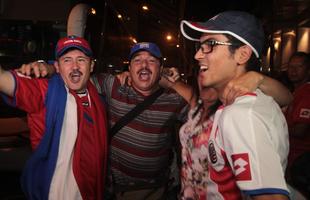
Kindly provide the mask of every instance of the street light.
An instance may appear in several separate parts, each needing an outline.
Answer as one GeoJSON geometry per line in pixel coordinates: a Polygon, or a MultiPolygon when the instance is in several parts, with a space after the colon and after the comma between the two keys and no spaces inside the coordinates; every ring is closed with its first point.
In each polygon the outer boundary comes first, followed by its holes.
{"type": "Polygon", "coordinates": [[[166,36],[167,41],[171,41],[172,39],[172,35],[168,33],[166,36]]]}
{"type": "Polygon", "coordinates": [[[147,5],[142,5],[142,10],[146,11],[150,10],[149,9],[147,5]]]}
{"type": "Polygon", "coordinates": [[[137,43],[137,42],[136,38],[135,38],[131,36],[129,38],[132,42],[137,43]]]}
{"type": "Polygon", "coordinates": [[[95,8],[91,8],[91,11],[89,12],[93,15],[96,15],[96,9],[95,8]]]}

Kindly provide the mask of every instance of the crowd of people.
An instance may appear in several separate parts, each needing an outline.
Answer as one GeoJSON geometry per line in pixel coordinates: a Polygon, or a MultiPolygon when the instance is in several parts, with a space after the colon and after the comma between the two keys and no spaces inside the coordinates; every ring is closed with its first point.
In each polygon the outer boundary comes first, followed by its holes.
{"type": "Polygon", "coordinates": [[[6,71],[0,68],[0,90],[8,103],[24,110],[28,113],[28,121],[33,154],[25,166],[21,181],[23,190],[28,199],[115,199],[119,200],[198,199],[292,199],[292,189],[296,189],[309,198],[309,189],[300,182],[307,178],[308,187],[310,176],[304,165],[309,164],[309,121],[310,117],[309,98],[309,54],[298,52],[292,56],[288,65],[288,76],[293,86],[293,98],[288,88],[278,81],[259,73],[264,41],[263,29],[257,18],[248,13],[239,11],[225,11],[204,22],[182,21],[180,28],[184,37],[197,43],[195,58],[199,66],[194,84],[188,85],[182,82],[176,69],[165,69],[163,65],[163,57],[159,47],[151,42],[136,43],[130,50],[128,71],[118,75],[106,74],[91,74],[94,64],[92,51],[87,41],[81,37],[69,36],[59,39],[56,48],[55,63],[49,64],[41,61],[25,64],[15,71],[6,71]],[[171,164],[175,155],[179,156],[180,187],[172,197],[169,193],[171,182],[171,164]],[[175,129],[176,121],[183,124],[179,131],[175,129]],[[49,75],[48,78],[30,78],[31,72],[37,77],[49,75]]]}

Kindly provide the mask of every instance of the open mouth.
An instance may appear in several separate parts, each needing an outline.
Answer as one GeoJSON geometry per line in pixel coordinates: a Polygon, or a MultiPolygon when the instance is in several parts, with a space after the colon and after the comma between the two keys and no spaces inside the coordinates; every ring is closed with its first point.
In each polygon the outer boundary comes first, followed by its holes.
{"type": "Polygon", "coordinates": [[[70,79],[73,83],[77,83],[81,80],[82,74],[82,73],[78,71],[73,71],[75,72],[70,73],[70,79]]]}
{"type": "Polygon", "coordinates": [[[208,69],[208,67],[206,66],[200,66],[200,70],[198,71],[202,72],[206,72],[208,69]]]}
{"type": "Polygon", "coordinates": [[[151,72],[148,70],[144,70],[140,71],[138,75],[139,75],[139,79],[145,81],[149,80],[151,76],[151,72]]]}

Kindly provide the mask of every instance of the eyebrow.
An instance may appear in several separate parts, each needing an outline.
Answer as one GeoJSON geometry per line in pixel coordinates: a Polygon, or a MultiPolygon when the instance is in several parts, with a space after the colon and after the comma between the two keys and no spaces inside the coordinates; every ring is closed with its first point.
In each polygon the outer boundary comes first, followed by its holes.
{"type": "MultiPolygon", "coordinates": [[[[199,42],[203,42],[207,40],[214,40],[218,41],[222,40],[214,37],[214,34],[208,34],[208,36],[211,36],[209,38],[205,39],[202,41],[199,42]]],[[[222,35],[220,34],[215,34],[218,35],[222,35]]],[[[224,36],[225,36],[225,35],[224,34],[224,36]]]]}

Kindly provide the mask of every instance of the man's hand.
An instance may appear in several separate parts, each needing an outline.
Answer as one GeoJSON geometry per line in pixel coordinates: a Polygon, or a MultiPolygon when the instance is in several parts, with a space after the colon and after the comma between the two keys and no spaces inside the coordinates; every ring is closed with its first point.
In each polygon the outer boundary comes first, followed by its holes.
{"type": "Polygon", "coordinates": [[[55,67],[52,65],[50,65],[45,62],[41,60],[37,60],[39,61],[31,62],[33,63],[24,64],[18,69],[16,69],[16,71],[27,76],[32,76],[36,77],[36,78],[49,76],[55,73],[55,67]]]}
{"type": "Polygon", "coordinates": [[[129,86],[131,86],[131,80],[130,73],[127,71],[125,71],[121,73],[116,75],[116,76],[120,82],[122,86],[126,84],[129,86]]]}
{"type": "Polygon", "coordinates": [[[241,76],[230,81],[225,88],[221,98],[223,100],[223,104],[228,105],[234,102],[235,98],[236,98],[245,94],[246,93],[251,92],[258,88],[264,79],[264,77],[262,74],[252,71],[250,71],[241,76]]]}
{"type": "Polygon", "coordinates": [[[177,68],[171,67],[173,68],[164,68],[161,74],[161,78],[159,82],[160,86],[164,88],[170,88],[174,86],[176,82],[180,79],[180,76],[178,71],[177,68]]]}

